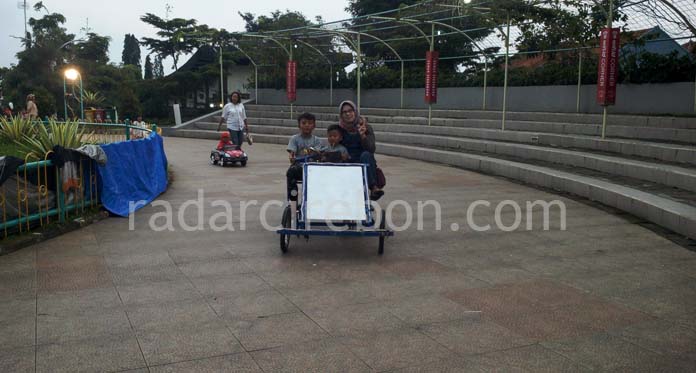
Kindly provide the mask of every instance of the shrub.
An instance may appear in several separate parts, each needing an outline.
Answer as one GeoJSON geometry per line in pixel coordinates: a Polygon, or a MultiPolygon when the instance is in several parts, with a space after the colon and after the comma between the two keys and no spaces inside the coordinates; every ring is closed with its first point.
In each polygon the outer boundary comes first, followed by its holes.
{"type": "Polygon", "coordinates": [[[70,121],[63,123],[59,123],[51,119],[46,126],[37,126],[37,130],[35,136],[24,136],[21,140],[16,142],[24,151],[38,159],[43,159],[48,152],[52,150],[56,144],[65,148],[76,148],[86,143],[86,139],[91,137],[93,134],[85,134],[86,127],[80,128],[79,121],[70,121]]]}
{"type": "Polygon", "coordinates": [[[7,142],[13,142],[22,140],[25,136],[30,137],[36,132],[36,127],[31,120],[17,116],[8,119],[0,118],[0,138],[7,142]]]}

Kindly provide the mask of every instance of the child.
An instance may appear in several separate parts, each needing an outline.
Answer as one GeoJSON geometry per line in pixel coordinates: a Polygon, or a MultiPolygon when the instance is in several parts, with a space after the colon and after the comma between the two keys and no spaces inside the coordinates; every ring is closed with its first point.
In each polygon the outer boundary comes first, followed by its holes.
{"type": "MultiPolygon", "coordinates": [[[[130,134],[132,139],[136,139],[145,137],[145,133],[144,131],[139,129],[131,128],[130,130],[130,134]]],[[[131,123],[131,126],[136,127],[142,128],[146,128],[147,124],[143,121],[142,116],[138,116],[136,120],[131,123]]]]}
{"type": "Polygon", "coordinates": [[[317,136],[313,135],[316,120],[313,114],[305,112],[298,117],[298,123],[299,133],[292,136],[288,144],[287,149],[289,160],[291,164],[286,174],[287,180],[287,196],[289,200],[297,201],[297,182],[302,180],[302,165],[295,163],[296,157],[305,156],[311,153],[312,149],[320,149],[322,145],[321,141],[317,136]]]}
{"type": "Polygon", "coordinates": [[[236,145],[230,140],[230,136],[229,132],[222,132],[221,135],[220,139],[216,148],[218,150],[224,150],[224,148],[228,146],[232,147],[236,147],[236,145]]]}
{"type": "Polygon", "coordinates": [[[319,150],[322,144],[320,140],[317,136],[313,135],[313,131],[315,128],[315,117],[313,114],[305,112],[298,117],[298,123],[299,133],[292,136],[287,147],[290,163],[294,163],[297,156],[303,156],[307,155],[312,151],[309,149],[313,148],[319,150]]]}
{"type": "Polygon", "coordinates": [[[322,162],[346,162],[350,157],[346,147],[340,144],[343,135],[343,131],[339,125],[330,125],[327,129],[327,138],[328,144],[322,150],[322,162]]]}

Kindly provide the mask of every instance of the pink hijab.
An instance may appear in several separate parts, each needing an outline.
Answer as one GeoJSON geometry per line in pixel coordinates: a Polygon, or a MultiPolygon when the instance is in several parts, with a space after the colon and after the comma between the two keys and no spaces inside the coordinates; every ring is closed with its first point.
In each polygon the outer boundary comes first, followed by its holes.
{"type": "Polygon", "coordinates": [[[348,130],[347,125],[355,131],[360,121],[360,115],[356,106],[353,102],[349,100],[344,100],[346,101],[341,102],[339,106],[339,124],[343,129],[348,130]],[[354,109],[355,113],[355,118],[353,123],[345,122],[342,117],[341,112],[344,105],[350,105],[354,109]]]}

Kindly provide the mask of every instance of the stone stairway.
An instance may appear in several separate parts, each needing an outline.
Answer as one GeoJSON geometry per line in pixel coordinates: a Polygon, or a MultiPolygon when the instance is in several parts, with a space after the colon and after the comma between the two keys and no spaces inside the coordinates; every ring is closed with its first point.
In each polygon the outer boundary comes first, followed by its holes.
{"type": "MultiPolygon", "coordinates": [[[[692,239],[696,239],[696,118],[684,118],[611,115],[607,130],[607,137],[601,140],[601,116],[591,114],[540,113],[512,112],[507,114],[506,131],[501,130],[500,112],[480,111],[434,110],[431,125],[427,126],[427,111],[369,108],[363,108],[362,113],[375,130],[378,142],[378,153],[446,164],[489,174],[497,175],[591,199],[633,214],[692,239]]],[[[290,106],[246,104],[247,113],[255,141],[286,144],[290,135],[297,133],[297,120],[291,119],[290,106]]],[[[175,136],[217,139],[216,131],[219,116],[211,115],[169,133],[175,136]]],[[[306,110],[317,116],[317,135],[322,136],[327,126],[338,122],[337,109],[332,107],[294,107],[292,117],[306,110]]]]}

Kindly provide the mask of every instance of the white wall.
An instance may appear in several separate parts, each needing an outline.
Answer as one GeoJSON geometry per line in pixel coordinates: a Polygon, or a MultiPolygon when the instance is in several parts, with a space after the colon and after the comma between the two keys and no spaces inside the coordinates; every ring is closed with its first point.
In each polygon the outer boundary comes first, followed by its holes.
{"type": "Polygon", "coordinates": [[[252,75],[254,71],[252,66],[235,66],[233,70],[227,75],[226,95],[234,91],[238,91],[242,93],[247,93],[251,91],[245,87],[248,83],[249,79],[252,75]]]}
{"type": "MultiPolygon", "coordinates": [[[[695,90],[694,83],[677,83],[632,85],[628,84],[618,84],[616,105],[609,108],[611,113],[641,114],[669,114],[690,115],[694,113],[694,100],[695,90]]],[[[566,86],[545,86],[509,87],[507,102],[507,110],[527,112],[576,112],[577,87],[572,85],[566,86]]],[[[438,101],[432,109],[457,109],[476,110],[482,108],[483,90],[479,87],[447,87],[438,89],[438,101]]],[[[400,104],[400,89],[373,89],[361,91],[361,102],[363,107],[399,108],[400,104]]],[[[329,105],[329,90],[311,89],[298,89],[296,105],[329,105]]],[[[581,90],[580,105],[580,113],[601,113],[602,107],[596,104],[596,85],[583,85],[581,90]]],[[[428,107],[424,100],[424,89],[420,88],[404,89],[404,108],[422,109],[428,107]]],[[[288,104],[284,89],[259,89],[259,104],[288,104]]],[[[487,110],[501,110],[503,93],[502,87],[487,87],[487,110]]],[[[333,96],[334,106],[344,99],[356,99],[355,91],[350,89],[334,89],[333,96]]]]}

